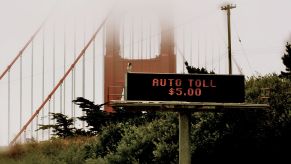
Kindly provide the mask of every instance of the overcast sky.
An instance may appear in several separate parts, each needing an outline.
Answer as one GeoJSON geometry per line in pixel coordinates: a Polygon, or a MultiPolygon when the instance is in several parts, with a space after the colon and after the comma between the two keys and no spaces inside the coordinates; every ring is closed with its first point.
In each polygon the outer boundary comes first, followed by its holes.
{"type": "MultiPolygon", "coordinates": [[[[281,57],[285,50],[285,45],[287,41],[291,41],[291,0],[235,0],[231,1],[213,0],[159,0],[153,1],[148,0],[147,3],[158,2],[163,5],[166,9],[171,8],[173,11],[174,29],[177,34],[176,38],[177,42],[177,64],[179,73],[183,72],[182,67],[182,54],[184,54],[186,60],[194,66],[205,66],[219,73],[227,74],[227,37],[226,12],[219,9],[224,4],[231,3],[236,5],[236,8],[231,11],[232,45],[234,61],[233,65],[235,74],[239,73],[237,66],[246,76],[257,75],[264,75],[270,73],[278,73],[285,68],[282,63],[281,57]],[[192,38],[192,49],[189,45],[192,38]]],[[[3,71],[24,45],[49,13],[53,13],[52,16],[55,20],[55,24],[75,19],[80,28],[86,24],[86,41],[94,29],[109,10],[113,4],[121,5],[122,0],[115,2],[112,0],[18,0],[0,0],[0,74],[3,71]]],[[[7,96],[7,80],[0,80],[0,104],[3,114],[0,119],[1,123],[0,132],[0,145],[7,144],[7,110],[6,98],[7,96]]],[[[140,0],[126,0],[129,2],[121,6],[129,7],[134,3],[143,3],[146,1],[140,0]]],[[[17,123],[11,135],[15,135],[19,123],[17,123]]],[[[25,123],[29,115],[29,111],[27,115],[23,120],[25,123]]],[[[24,68],[30,68],[30,65],[23,65],[24,68]]],[[[86,42],[81,39],[78,40],[82,43],[86,42]]],[[[18,117],[13,119],[16,123],[18,117]]],[[[49,26],[45,28],[50,31],[49,26]]],[[[79,45],[79,50],[83,47],[79,45]]],[[[99,97],[103,95],[101,91],[99,97]]]]}
{"type": "MultiPolygon", "coordinates": [[[[284,51],[284,45],[291,37],[290,21],[287,20],[291,15],[289,8],[291,1],[287,0],[255,0],[231,1],[211,0],[207,1],[197,0],[181,0],[171,2],[174,9],[176,25],[185,24],[194,24],[193,33],[205,33],[204,30],[212,32],[220,33],[221,38],[226,42],[227,33],[226,32],[226,13],[220,10],[221,5],[228,2],[238,5],[232,12],[232,37],[233,53],[244,74],[248,75],[252,75],[256,73],[263,74],[275,72],[277,73],[284,68],[280,58],[284,51]],[[203,31],[196,30],[198,25],[203,31]]],[[[0,0],[0,18],[1,22],[0,39],[0,70],[3,70],[40,24],[51,10],[64,11],[60,13],[70,13],[67,11],[78,13],[85,13],[80,10],[87,8],[86,5],[92,8],[96,5],[96,11],[101,10],[103,5],[108,10],[108,1],[80,0],[65,0],[61,1],[51,0],[0,0]]],[[[203,40],[203,35],[197,39],[203,40]]],[[[216,42],[217,38],[213,37],[216,42]]]]}

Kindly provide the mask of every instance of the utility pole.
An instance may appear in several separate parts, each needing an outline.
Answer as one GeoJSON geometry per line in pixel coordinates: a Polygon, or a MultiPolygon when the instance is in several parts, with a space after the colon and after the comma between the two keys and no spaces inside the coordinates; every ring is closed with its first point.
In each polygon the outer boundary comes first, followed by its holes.
{"type": "Polygon", "coordinates": [[[231,55],[232,57],[231,52],[231,30],[230,15],[230,10],[237,7],[235,6],[237,5],[233,5],[227,4],[229,5],[223,6],[222,5],[221,10],[225,10],[227,11],[227,15],[228,31],[228,58],[229,70],[229,74],[232,74],[232,62],[231,55]]]}

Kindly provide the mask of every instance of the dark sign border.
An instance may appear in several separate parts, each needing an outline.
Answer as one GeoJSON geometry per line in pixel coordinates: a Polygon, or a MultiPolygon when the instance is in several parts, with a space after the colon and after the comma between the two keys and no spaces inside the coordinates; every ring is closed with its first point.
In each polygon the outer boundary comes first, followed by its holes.
{"type": "Polygon", "coordinates": [[[231,103],[243,103],[245,100],[245,81],[243,75],[225,75],[203,74],[175,74],[131,73],[126,73],[125,90],[125,100],[148,101],[175,101],[198,102],[208,102],[231,103]]]}

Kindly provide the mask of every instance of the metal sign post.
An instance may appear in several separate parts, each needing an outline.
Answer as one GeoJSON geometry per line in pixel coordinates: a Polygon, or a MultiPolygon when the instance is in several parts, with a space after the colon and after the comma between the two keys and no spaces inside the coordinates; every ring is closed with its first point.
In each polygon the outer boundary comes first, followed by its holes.
{"type": "Polygon", "coordinates": [[[188,111],[182,111],[180,112],[179,113],[179,164],[191,164],[191,158],[190,135],[190,123],[191,113],[188,111]]]}

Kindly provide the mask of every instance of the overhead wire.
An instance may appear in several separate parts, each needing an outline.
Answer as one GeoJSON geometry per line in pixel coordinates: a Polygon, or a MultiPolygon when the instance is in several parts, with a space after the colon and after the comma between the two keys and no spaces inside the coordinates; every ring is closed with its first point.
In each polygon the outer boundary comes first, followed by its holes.
{"type": "Polygon", "coordinates": [[[250,63],[250,62],[246,53],[245,49],[243,45],[239,34],[238,35],[237,25],[236,27],[236,23],[237,22],[233,21],[234,23],[235,31],[238,38],[238,41],[241,47],[243,55],[245,58],[247,62],[247,64],[249,68],[250,69],[252,74],[254,74],[254,70],[251,64],[250,63]]]}

